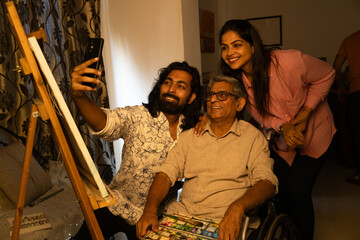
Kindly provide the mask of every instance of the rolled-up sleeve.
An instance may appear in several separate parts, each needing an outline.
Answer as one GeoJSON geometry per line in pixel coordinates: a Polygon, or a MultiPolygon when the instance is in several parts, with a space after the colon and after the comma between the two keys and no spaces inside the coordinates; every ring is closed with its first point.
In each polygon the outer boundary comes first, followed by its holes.
{"type": "Polygon", "coordinates": [[[310,56],[305,54],[302,55],[306,71],[305,82],[309,87],[308,95],[306,99],[305,105],[311,107],[309,108],[315,109],[320,102],[325,100],[334,81],[335,77],[335,71],[332,66],[325,62],[319,59],[310,56]]]}
{"type": "Polygon", "coordinates": [[[114,129],[115,122],[114,124],[115,119],[114,114],[111,110],[103,108],[101,108],[106,115],[106,119],[107,119],[105,127],[101,130],[100,131],[96,131],[93,129],[88,125],[87,125],[89,130],[92,135],[97,136],[111,136],[112,131],[110,130],[114,129]]]}
{"type": "Polygon", "coordinates": [[[108,141],[112,141],[116,140],[120,138],[124,138],[124,136],[128,132],[125,130],[129,127],[127,125],[131,124],[135,121],[132,119],[136,117],[134,117],[134,112],[136,112],[138,108],[137,106],[133,107],[117,108],[112,110],[105,108],[101,108],[104,112],[106,115],[107,120],[105,126],[102,130],[98,131],[94,131],[88,124],[89,132],[95,136],[98,136],[108,141]]]}
{"type": "Polygon", "coordinates": [[[268,144],[264,137],[260,133],[255,136],[253,141],[252,148],[250,152],[251,153],[249,159],[248,164],[250,181],[252,186],[253,185],[261,180],[267,180],[271,182],[275,187],[277,193],[278,189],[278,180],[273,171],[274,160],[270,156],[270,152],[268,148],[268,144]]]}

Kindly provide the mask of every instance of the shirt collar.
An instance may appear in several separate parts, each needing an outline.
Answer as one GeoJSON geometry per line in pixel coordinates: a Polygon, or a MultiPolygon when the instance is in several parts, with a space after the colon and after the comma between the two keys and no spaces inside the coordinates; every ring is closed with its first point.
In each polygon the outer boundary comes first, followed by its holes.
{"type": "MultiPolygon", "coordinates": [[[[226,134],[223,137],[227,136],[228,134],[233,133],[239,136],[241,135],[240,122],[239,120],[235,119],[234,123],[233,124],[226,134]]],[[[211,136],[216,137],[216,136],[212,130],[210,126],[211,121],[212,120],[208,121],[205,127],[203,134],[205,134],[205,132],[208,132],[211,136]]]]}
{"type": "MultiPolygon", "coordinates": [[[[161,126],[162,125],[166,123],[168,125],[166,125],[169,129],[169,123],[165,115],[161,110],[160,113],[158,117],[157,118],[161,126]]],[[[177,128],[177,137],[178,139],[179,135],[182,131],[181,127],[180,127],[184,118],[184,115],[180,114],[178,123],[177,128]]]]}
{"type": "Polygon", "coordinates": [[[167,121],[167,119],[165,115],[161,110],[160,113],[158,117],[157,118],[160,123],[163,124],[167,121]]]}
{"type": "Polygon", "coordinates": [[[246,76],[244,72],[242,75],[243,82],[246,88],[247,89],[252,88],[252,84],[250,80],[249,82],[249,80],[246,76]]]}

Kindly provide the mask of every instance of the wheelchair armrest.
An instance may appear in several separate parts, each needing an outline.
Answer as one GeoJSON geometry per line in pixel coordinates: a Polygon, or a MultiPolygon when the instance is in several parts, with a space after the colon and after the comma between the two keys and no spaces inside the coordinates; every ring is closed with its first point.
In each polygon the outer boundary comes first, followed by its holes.
{"type": "Polygon", "coordinates": [[[182,188],[183,184],[183,181],[176,181],[174,185],[170,188],[168,193],[161,203],[160,204],[158,211],[158,216],[162,215],[162,214],[164,210],[165,206],[172,202],[177,200],[178,195],[178,191],[182,188]]]}
{"type": "MultiPolygon", "coordinates": [[[[260,217],[261,221],[260,225],[252,234],[256,232],[258,232],[257,233],[259,237],[255,239],[264,239],[264,238],[266,234],[267,233],[262,230],[264,226],[270,226],[271,223],[276,216],[276,210],[274,205],[275,197],[264,202],[264,203],[250,211],[246,212],[246,215],[244,221],[244,227],[242,230],[241,235],[241,239],[244,240],[246,239],[247,230],[249,226],[250,218],[253,217],[260,217]]],[[[269,227],[265,227],[266,230],[269,227]]]]}
{"type": "Polygon", "coordinates": [[[246,216],[250,217],[259,216],[260,214],[260,217],[264,215],[275,214],[274,199],[275,198],[271,198],[266,201],[259,206],[258,206],[251,210],[246,212],[246,216]]]}
{"type": "Polygon", "coordinates": [[[176,181],[173,187],[170,188],[169,192],[170,194],[170,191],[176,191],[176,192],[182,188],[184,183],[183,181],[176,181]]]}

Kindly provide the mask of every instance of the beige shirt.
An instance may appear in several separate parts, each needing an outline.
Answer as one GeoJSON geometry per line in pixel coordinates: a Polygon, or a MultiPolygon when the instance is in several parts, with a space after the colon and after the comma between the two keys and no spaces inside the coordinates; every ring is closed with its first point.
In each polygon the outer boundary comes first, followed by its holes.
{"type": "Polygon", "coordinates": [[[156,172],[163,172],[167,174],[172,184],[177,180],[185,179],[179,202],[172,203],[168,206],[167,210],[169,214],[176,212],[202,217],[210,218],[216,221],[220,221],[224,215],[229,205],[240,197],[252,186],[257,182],[263,179],[267,179],[277,187],[278,182],[276,176],[272,173],[273,161],[269,156],[269,152],[267,142],[261,132],[250,124],[241,120],[234,122],[228,133],[221,137],[216,137],[208,123],[205,131],[200,137],[196,137],[193,129],[186,131],[181,134],[175,147],[170,151],[166,160],[160,168],[156,172]]]}

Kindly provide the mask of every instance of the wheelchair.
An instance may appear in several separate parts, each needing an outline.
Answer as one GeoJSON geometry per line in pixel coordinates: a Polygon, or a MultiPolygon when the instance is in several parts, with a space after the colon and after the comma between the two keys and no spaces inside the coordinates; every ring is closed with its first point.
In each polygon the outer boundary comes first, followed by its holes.
{"type": "MultiPolygon", "coordinates": [[[[251,211],[246,213],[245,217],[244,217],[240,233],[239,240],[301,240],[300,233],[290,217],[285,214],[278,214],[275,208],[274,202],[276,201],[276,197],[264,203],[257,208],[251,211]],[[257,224],[251,223],[253,219],[258,219],[257,224]]],[[[177,201],[177,191],[182,188],[182,182],[177,182],[171,190],[170,193],[161,204],[162,208],[158,213],[159,218],[163,212],[163,207],[172,201],[177,201]]]]}
{"type": "Polygon", "coordinates": [[[245,219],[244,217],[242,228],[239,239],[244,240],[301,240],[300,233],[290,217],[285,214],[279,214],[277,213],[274,205],[274,201],[268,201],[258,208],[246,214],[245,219]],[[260,224],[254,227],[250,225],[250,220],[255,216],[261,219],[260,224]]]}
{"type": "MultiPolygon", "coordinates": [[[[249,212],[247,212],[243,220],[239,240],[301,240],[300,233],[290,217],[285,214],[280,214],[276,211],[274,202],[277,202],[276,197],[266,202],[257,208],[249,212]],[[258,224],[252,224],[251,221],[255,218],[259,219],[258,224]]],[[[183,187],[183,182],[178,180],[170,190],[168,194],[161,204],[158,211],[158,216],[161,216],[164,210],[164,207],[171,202],[178,200],[178,191],[183,187]]],[[[265,137],[268,142],[269,146],[273,143],[273,139],[275,135],[275,131],[273,129],[269,129],[265,137]]]]}
{"type": "MultiPolygon", "coordinates": [[[[274,202],[276,202],[276,196],[274,198],[266,202],[257,208],[249,212],[247,212],[243,221],[241,230],[239,240],[301,240],[300,233],[290,217],[285,214],[278,214],[275,208],[274,202]],[[259,224],[255,225],[251,224],[251,220],[254,218],[259,219],[259,224]]],[[[178,196],[178,190],[182,188],[183,182],[178,180],[170,190],[167,196],[161,204],[159,209],[158,216],[160,216],[163,212],[164,207],[172,201],[176,201],[178,196]]]]}
{"type": "MultiPolygon", "coordinates": [[[[243,221],[243,225],[241,231],[239,239],[244,240],[301,240],[301,236],[300,233],[290,217],[285,214],[277,214],[274,203],[276,200],[276,195],[273,199],[265,203],[257,209],[247,213],[243,221]],[[259,217],[261,220],[259,225],[254,228],[250,225],[250,219],[255,216],[259,217]]],[[[265,137],[270,147],[273,143],[276,133],[274,129],[268,129],[265,137]]]]}

